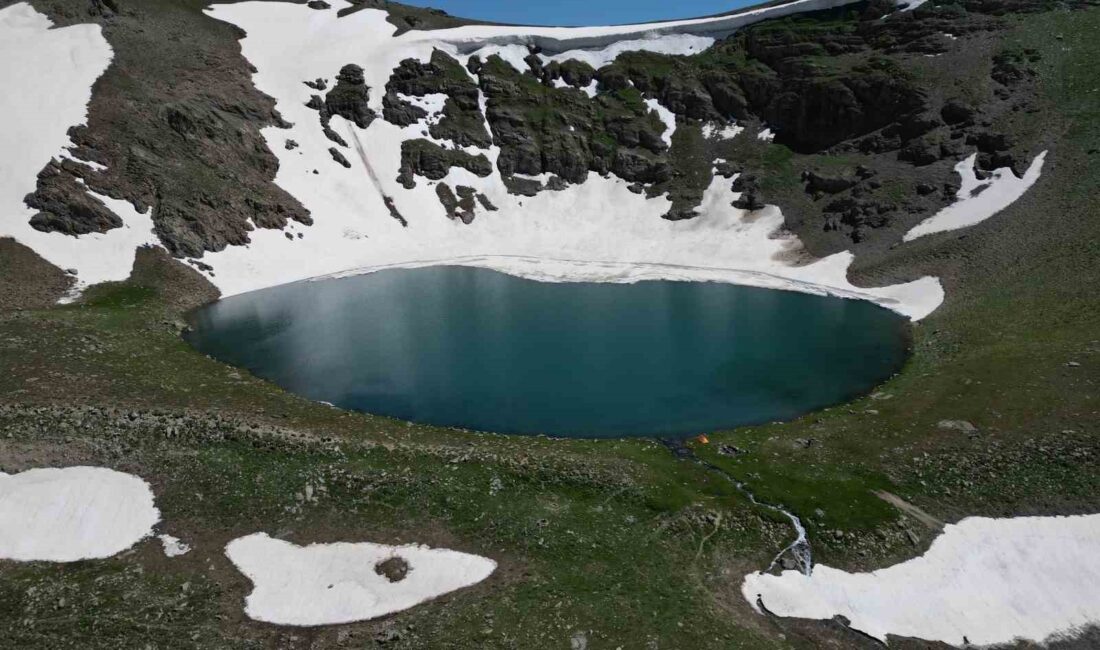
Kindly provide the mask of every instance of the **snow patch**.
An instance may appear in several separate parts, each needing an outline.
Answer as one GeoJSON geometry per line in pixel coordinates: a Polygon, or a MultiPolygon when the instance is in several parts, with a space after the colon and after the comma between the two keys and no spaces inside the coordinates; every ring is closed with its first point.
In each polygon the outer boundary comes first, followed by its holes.
{"type": "Polygon", "coordinates": [[[709,122],[702,126],[702,133],[704,138],[709,139],[715,138],[722,140],[728,140],[733,138],[746,129],[734,123],[724,124],[717,124],[713,122],[709,122]]]}
{"type": "Polygon", "coordinates": [[[642,51],[671,55],[693,55],[704,51],[714,45],[714,38],[683,33],[673,34],[658,34],[654,33],[640,39],[631,39],[619,41],[600,49],[584,49],[570,50],[552,55],[540,55],[540,59],[544,62],[576,60],[589,64],[594,70],[613,63],[622,54],[627,52],[642,51]]]}
{"type": "Polygon", "coordinates": [[[957,193],[955,202],[920,223],[905,234],[902,240],[907,242],[929,234],[955,230],[975,225],[993,216],[1019,199],[1039,178],[1048,151],[1042,151],[1032,162],[1022,178],[1018,178],[1009,167],[994,170],[985,181],[978,178],[975,170],[976,152],[954,167],[961,179],[961,186],[957,193]]]}
{"type": "Polygon", "coordinates": [[[1009,643],[1019,639],[1040,643],[1100,621],[1100,515],[1064,517],[968,518],[947,527],[923,556],[878,571],[854,574],[818,565],[809,577],[793,569],[779,575],[751,574],[744,579],[741,593],[756,608],[758,600],[768,612],[780,616],[825,620],[839,614],[850,620],[852,627],[884,642],[889,634],[970,647],[1009,643]]]}
{"type": "Polygon", "coordinates": [[[0,558],[21,561],[41,561],[68,562],[109,557],[129,548],[150,534],[161,516],[154,504],[153,492],[145,481],[133,475],[98,467],[35,468],[13,475],[0,474],[0,558]]]}
{"type": "Polygon", "coordinates": [[[764,128],[763,130],[757,133],[757,139],[763,141],[770,142],[774,141],[775,135],[770,128],[764,128]]]}
{"type": "Polygon", "coordinates": [[[479,57],[483,61],[494,55],[498,56],[520,73],[528,72],[530,68],[525,59],[530,54],[530,50],[526,45],[514,44],[508,45],[487,45],[476,50],[470,54],[466,61],[475,56],[479,57]]]}
{"type": "Polygon", "coordinates": [[[158,536],[159,541],[161,542],[164,554],[169,558],[181,556],[193,550],[190,545],[171,535],[163,534],[158,536]]]}
{"type": "Polygon", "coordinates": [[[497,563],[487,558],[445,549],[433,549],[420,545],[394,546],[370,543],[340,543],[299,546],[258,533],[233,540],[226,546],[226,555],[253,583],[254,589],[246,598],[245,612],[252,619],[276,624],[298,626],[330,625],[371,619],[407,609],[442,595],[480,582],[493,573],[497,563]],[[407,576],[393,583],[375,569],[379,563],[394,557],[402,558],[408,565],[407,576]]]}
{"type": "Polygon", "coordinates": [[[668,147],[672,147],[672,137],[676,129],[676,115],[671,111],[660,104],[658,100],[654,99],[648,99],[644,102],[652,111],[656,112],[658,116],[665,125],[665,130],[662,134],[662,139],[668,147]]]}

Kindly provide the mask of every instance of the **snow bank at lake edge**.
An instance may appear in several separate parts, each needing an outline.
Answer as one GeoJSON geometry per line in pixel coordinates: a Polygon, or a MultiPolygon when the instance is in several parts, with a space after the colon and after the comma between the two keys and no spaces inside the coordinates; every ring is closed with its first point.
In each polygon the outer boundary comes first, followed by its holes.
{"type": "Polygon", "coordinates": [[[161,519],[148,483],[136,476],[104,468],[79,467],[33,469],[12,475],[0,474],[0,558],[21,561],[41,561],[68,562],[109,557],[127,549],[152,534],[154,525],[161,519]]]}
{"type": "Polygon", "coordinates": [[[778,616],[826,620],[840,614],[849,620],[851,627],[885,642],[889,634],[957,645],[994,645],[1022,639],[1041,643],[1091,624],[1100,624],[1100,514],[1066,517],[968,518],[946,527],[924,555],[878,571],[854,574],[818,565],[810,577],[793,570],[777,575],[754,573],[745,577],[741,592],[750,603],[778,616]]]}
{"type": "Polygon", "coordinates": [[[252,581],[254,588],[246,598],[245,614],[256,620],[290,626],[330,625],[371,619],[407,609],[450,592],[481,582],[495,571],[497,562],[480,556],[414,544],[395,546],[365,542],[299,545],[272,538],[264,532],[234,539],[226,547],[226,555],[240,571],[252,581]],[[394,557],[402,558],[408,565],[407,576],[393,583],[376,569],[379,563],[394,557]]]}

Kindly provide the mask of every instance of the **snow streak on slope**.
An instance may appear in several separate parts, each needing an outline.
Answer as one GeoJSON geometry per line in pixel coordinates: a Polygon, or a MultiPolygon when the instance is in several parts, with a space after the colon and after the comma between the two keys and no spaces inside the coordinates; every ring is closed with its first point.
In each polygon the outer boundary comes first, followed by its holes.
{"type": "Polygon", "coordinates": [[[1003,644],[1018,639],[1041,642],[1100,621],[1100,515],[1070,517],[969,518],[947,527],[923,556],[876,572],[852,574],[818,564],[809,577],[797,571],[785,571],[778,576],[759,573],[746,576],[741,591],[750,602],[778,616],[823,619],[844,615],[852,627],[885,642],[888,635],[912,637],[960,646],[1003,644]]]}
{"type": "Polygon", "coordinates": [[[243,54],[258,70],[253,79],[259,89],[277,99],[277,108],[294,128],[268,128],[263,133],[282,164],[275,181],[310,209],[315,221],[312,227],[290,226],[305,237],[290,240],[280,231],[256,230],[250,247],[232,247],[203,259],[217,270],[213,281],[228,295],[307,278],[390,267],[452,263],[483,266],[543,280],[631,281],[660,278],[722,281],[872,300],[917,319],[929,313],[942,301],[943,291],[934,277],[879,290],[852,287],[845,276],[852,255],[843,253],[805,265],[795,265],[800,242],[782,231],[782,217],[775,208],[752,214],[733,208],[729,180],[716,179],[697,218],[675,223],[660,218],[670,207],[666,197],[651,199],[632,193],[621,179],[590,174],[586,183],[528,198],[509,194],[495,166],[499,148],[481,150],[495,167],[487,179],[453,167],[443,182],[472,187],[485,194],[500,211],[479,213],[471,225],[447,218],[432,183],[420,177],[410,191],[398,185],[401,141],[424,136],[424,123],[402,128],[378,119],[364,130],[336,116],[331,125],[350,142],[359,141],[378,182],[371,182],[365,162],[355,158],[349,170],[333,164],[315,112],[305,106],[311,91],[301,81],[331,76],[348,62],[362,65],[375,109],[381,109],[383,90],[392,70],[406,57],[427,61],[435,47],[463,60],[459,47],[511,34],[518,40],[535,33],[552,33],[565,40],[642,29],[633,27],[572,29],[474,26],[435,32],[408,32],[398,37],[382,10],[363,10],[337,20],[343,1],[322,12],[287,3],[244,3],[211,7],[210,14],[244,29],[243,54]],[[390,216],[383,197],[388,195],[408,222],[407,229],[390,216]],[[291,152],[283,146],[289,137],[301,145],[291,152]]]}
{"type": "Polygon", "coordinates": [[[497,564],[490,559],[460,552],[417,545],[394,546],[370,543],[341,543],[300,546],[259,533],[233,540],[226,547],[227,557],[253,582],[254,588],[246,600],[246,614],[253,619],[282,625],[305,626],[338,624],[372,619],[406,609],[448,593],[480,582],[493,573],[497,564]],[[404,578],[393,582],[376,569],[377,565],[392,558],[401,558],[409,568],[404,578]]]}
{"type": "Polygon", "coordinates": [[[707,49],[716,42],[714,38],[689,34],[666,34],[652,33],[643,38],[618,41],[600,49],[574,49],[552,55],[539,55],[543,62],[577,60],[587,63],[594,69],[598,69],[613,62],[623,52],[642,51],[673,55],[691,55],[698,54],[707,49]]]}
{"type": "Polygon", "coordinates": [[[150,215],[138,215],[128,203],[92,195],[120,215],[125,226],[108,232],[77,237],[36,231],[28,224],[35,211],[24,205],[23,198],[35,189],[37,173],[54,157],[71,157],[63,148],[69,144],[68,129],[85,121],[93,83],[108,67],[113,54],[98,25],[78,25],[52,30],[50,20],[24,2],[0,10],[0,105],[0,236],[12,236],[58,267],[76,269],[82,285],[126,278],[130,273],[137,245],[155,242],[150,215]]]}
{"type": "Polygon", "coordinates": [[[957,193],[956,202],[920,223],[905,234],[903,240],[911,241],[922,236],[940,232],[955,230],[975,225],[993,216],[1019,199],[1039,178],[1047,152],[1043,151],[1034,159],[1022,178],[1017,178],[1010,168],[996,169],[986,180],[979,180],[975,170],[976,153],[959,163],[955,169],[961,178],[961,186],[957,193]]]}
{"type": "Polygon", "coordinates": [[[24,561],[72,562],[80,560],[110,557],[130,547],[150,534],[161,516],[154,504],[154,496],[147,483],[138,477],[104,468],[86,467],[71,467],[62,469],[50,468],[29,470],[15,475],[0,474],[0,558],[24,561]]]}

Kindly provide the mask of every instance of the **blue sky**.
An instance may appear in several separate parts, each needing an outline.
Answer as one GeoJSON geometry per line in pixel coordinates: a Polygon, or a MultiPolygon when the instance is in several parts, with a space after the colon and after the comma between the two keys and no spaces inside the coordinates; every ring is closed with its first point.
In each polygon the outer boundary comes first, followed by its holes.
{"type": "Polygon", "coordinates": [[[456,16],[509,23],[549,25],[591,25],[632,23],[674,18],[686,18],[721,13],[757,3],[761,0],[680,0],[676,3],[665,0],[418,0],[401,0],[407,4],[438,8],[456,16]]]}

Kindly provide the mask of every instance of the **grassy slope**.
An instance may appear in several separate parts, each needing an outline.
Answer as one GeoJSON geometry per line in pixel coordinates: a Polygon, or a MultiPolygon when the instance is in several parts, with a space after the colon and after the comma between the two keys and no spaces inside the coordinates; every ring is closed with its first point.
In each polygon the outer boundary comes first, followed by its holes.
{"type": "MultiPolygon", "coordinates": [[[[753,616],[736,592],[740,574],[765,565],[790,532],[771,515],[750,506],[724,482],[646,441],[560,441],[475,435],[341,412],[306,402],[196,354],[177,338],[154,272],[142,268],[131,283],[98,288],[82,306],[0,314],[0,347],[6,372],[0,379],[0,403],[121,406],[123,413],[0,410],[0,470],[11,471],[40,464],[97,463],[139,473],[153,481],[169,530],[197,544],[193,553],[169,562],[151,541],[116,559],[64,566],[0,564],[0,637],[19,647],[325,647],[342,641],[358,648],[398,633],[388,647],[567,647],[573,633],[584,630],[592,647],[760,647],[813,644],[833,633],[753,616]],[[239,610],[247,585],[219,553],[226,540],[260,529],[301,542],[338,539],[417,540],[487,554],[501,561],[501,571],[483,586],[380,622],[320,630],[288,630],[248,622],[239,610]]],[[[1095,150],[1100,147],[1100,96],[1093,62],[1100,59],[1100,10],[1027,16],[1013,38],[1040,51],[1051,129],[1059,132],[1043,180],[1017,205],[958,245],[969,265],[949,286],[950,303],[917,328],[914,359],[880,394],[790,423],[721,433],[695,451],[743,478],[764,498],[788,504],[809,520],[817,559],[846,566],[879,565],[914,552],[903,530],[929,536],[869,492],[887,488],[947,520],[974,513],[1097,512],[1100,480],[1095,469],[1098,365],[1098,213],[1093,201],[1100,186],[1095,150]],[[942,419],[968,419],[981,429],[975,437],[936,428],[942,419]],[[747,450],[735,460],[715,453],[720,442],[747,450]],[[1008,230],[1008,236],[984,237],[985,228],[1008,230]]]]}

